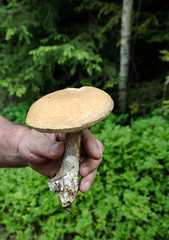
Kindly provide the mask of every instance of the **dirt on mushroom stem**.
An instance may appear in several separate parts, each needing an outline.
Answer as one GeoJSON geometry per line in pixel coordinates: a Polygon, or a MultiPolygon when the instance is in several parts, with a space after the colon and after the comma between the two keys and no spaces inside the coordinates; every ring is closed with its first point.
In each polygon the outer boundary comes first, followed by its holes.
{"type": "Polygon", "coordinates": [[[51,191],[54,191],[59,194],[59,197],[63,208],[68,211],[71,212],[70,208],[72,203],[76,197],[79,187],[79,180],[78,176],[79,170],[79,166],[81,151],[81,147],[82,131],[74,133],[69,133],[66,135],[65,146],[65,152],[62,161],[61,167],[57,175],[50,180],[48,184],[51,191]]]}

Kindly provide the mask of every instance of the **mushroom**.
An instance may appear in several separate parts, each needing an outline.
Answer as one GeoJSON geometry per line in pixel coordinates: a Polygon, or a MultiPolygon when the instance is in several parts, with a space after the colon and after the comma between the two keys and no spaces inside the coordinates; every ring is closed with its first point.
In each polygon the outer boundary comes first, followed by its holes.
{"type": "Polygon", "coordinates": [[[94,87],[87,87],[75,88],[68,88],[51,93],[42,97],[31,106],[27,115],[26,122],[29,126],[39,131],[47,133],[66,133],[65,146],[65,150],[60,170],[55,177],[51,178],[48,184],[51,191],[54,191],[59,194],[60,199],[63,208],[69,211],[69,208],[76,197],[79,187],[79,177],[78,179],[80,157],[81,153],[81,148],[82,130],[88,128],[107,117],[112,110],[114,105],[110,96],[104,91],[94,87]]]}

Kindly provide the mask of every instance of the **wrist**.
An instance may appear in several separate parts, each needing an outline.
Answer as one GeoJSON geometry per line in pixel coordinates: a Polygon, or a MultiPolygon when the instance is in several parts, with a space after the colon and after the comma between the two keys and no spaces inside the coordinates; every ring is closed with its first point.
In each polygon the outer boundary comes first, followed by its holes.
{"type": "Polygon", "coordinates": [[[22,167],[27,166],[27,164],[20,156],[18,148],[19,145],[25,135],[30,130],[26,128],[26,127],[14,124],[11,122],[7,120],[6,119],[6,123],[4,119],[1,120],[0,118],[1,122],[0,133],[0,167],[22,167]]]}

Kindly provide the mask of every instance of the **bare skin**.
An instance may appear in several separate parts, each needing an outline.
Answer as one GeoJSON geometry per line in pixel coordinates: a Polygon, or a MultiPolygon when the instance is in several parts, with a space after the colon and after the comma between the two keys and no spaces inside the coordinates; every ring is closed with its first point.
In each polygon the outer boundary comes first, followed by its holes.
{"type": "MultiPolygon", "coordinates": [[[[59,170],[61,162],[61,158],[64,152],[64,144],[65,134],[47,134],[41,133],[13,123],[4,118],[5,117],[0,116],[0,167],[24,167],[29,166],[36,171],[43,175],[50,176],[54,176],[59,170]]],[[[97,169],[102,161],[103,149],[102,143],[95,139],[91,132],[87,129],[83,131],[82,138],[82,153],[80,167],[80,172],[81,177],[80,190],[82,193],[86,193],[89,189],[95,178],[97,173],[97,169]]]]}

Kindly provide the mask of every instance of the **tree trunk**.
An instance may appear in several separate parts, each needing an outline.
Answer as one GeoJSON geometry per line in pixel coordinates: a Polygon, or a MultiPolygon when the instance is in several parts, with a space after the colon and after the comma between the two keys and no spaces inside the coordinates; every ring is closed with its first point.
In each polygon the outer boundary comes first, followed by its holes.
{"type": "Polygon", "coordinates": [[[126,111],[127,90],[127,84],[129,68],[130,56],[130,46],[131,26],[131,21],[133,5],[133,0],[123,0],[122,14],[121,27],[121,35],[120,54],[120,66],[119,79],[120,77],[118,88],[119,88],[118,101],[119,109],[121,113],[125,113],[126,111]]]}

